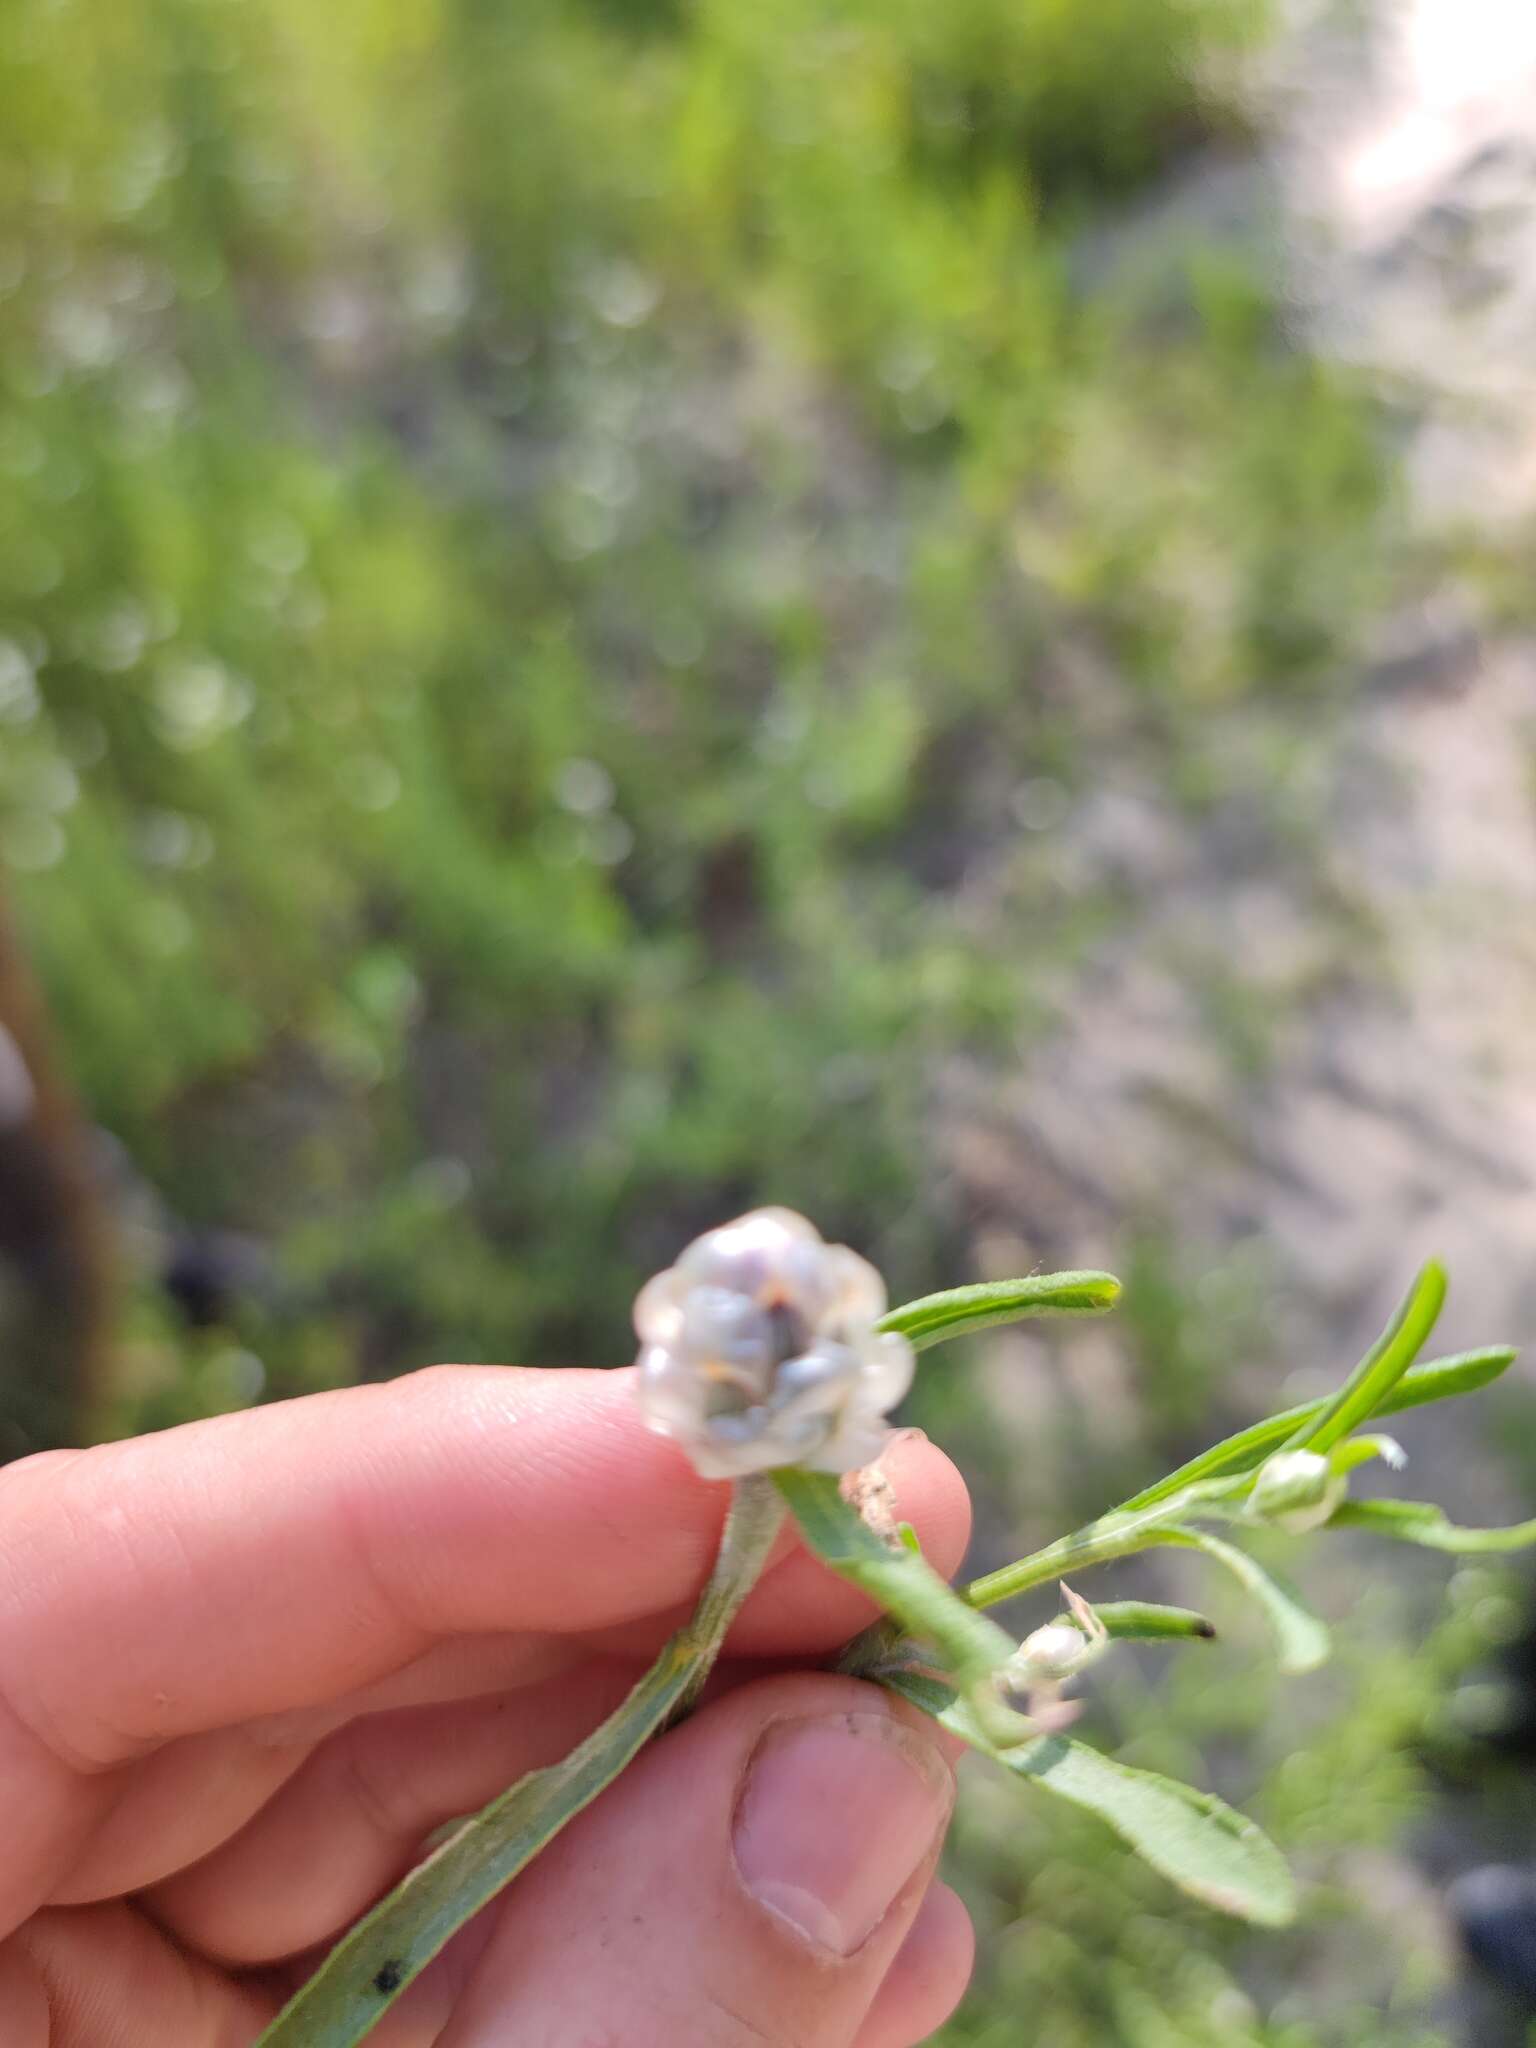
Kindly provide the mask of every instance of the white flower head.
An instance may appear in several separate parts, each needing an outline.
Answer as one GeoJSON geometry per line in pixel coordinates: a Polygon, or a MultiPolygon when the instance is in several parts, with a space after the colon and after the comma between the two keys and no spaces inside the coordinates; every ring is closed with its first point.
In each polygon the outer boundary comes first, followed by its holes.
{"type": "Polygon", "coordinates": [[[791,1464],[838,1473],[860,1468],[877,1458],[890,1432],[885,1419],[909,1388],[916,1360],[905,1338],[875,1329],[887,1306],[884,1284],[873,1267],[847,1247],[826,1244],[808,1221],[789,1209],[765,1207],[707,1233],[688,1246],[674,1266],[650,1280],[635,1301],[634,1321],[640,1339],[639,1398],[649,1427],[680,1442],[703,1477],[720,1480],[791,1464]]]}

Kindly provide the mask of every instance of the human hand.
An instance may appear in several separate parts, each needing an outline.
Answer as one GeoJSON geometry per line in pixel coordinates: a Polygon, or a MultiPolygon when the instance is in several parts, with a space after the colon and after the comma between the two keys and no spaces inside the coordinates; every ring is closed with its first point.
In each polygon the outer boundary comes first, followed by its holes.
{"type": "MultiPolygon", "coordinates": [[[[639,1423],[629,1374],[443,1367],[386,1385],[317,1396],[84,1452],[48,1453],[0,1471],[0,2048],[247,2048],[330,1943],[411,1865],[431,1831],[565,1753],[612,1709],[692,1604],[713,1557],[727,1496],[639,1423]]],[[[800,1669],[856,1633],[873,1611],[785,1536],[736,1625],[702,1711],[651,1747],[446,1949],[378,2025],[377,2048],[913,2048],[948,2015],[970,1967],[971,1931],[955,1896],[931,1880],[952,1792],[951,1754],[931,1724],[872,1685],[800,1669]]],[[[932,1560],[946,1575],[959,1563],[969,1517],[962,1480],[941,1452],[914,1435],[897,1437],[882,1464],[932,1560]]]]}

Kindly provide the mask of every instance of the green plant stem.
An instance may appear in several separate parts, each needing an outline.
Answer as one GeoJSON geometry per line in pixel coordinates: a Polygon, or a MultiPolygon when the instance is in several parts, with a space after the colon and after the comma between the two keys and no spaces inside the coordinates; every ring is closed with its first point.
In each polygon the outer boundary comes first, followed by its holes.
{"type": "Polygon", "coordinates": [[[974,1580],[962,1590],[961,1597],[974,1608],[990,1607],[1070,1573],[1132,1554],[1159,1540],[1156,1532],[1189,1516],[1224,1511],[1247,1487],[1242,1478],[1199,1482],[1177,1495],[1135,1512],[1116,1511],[1015,1563],[974,1580]]]}
{"type": "Polygon", "coordinates": [[[1277,1642],[1280,1671],[1292,1675],[1317,1669],[1330,1656],[1330,1634],[1324,1623],[1309,1611],[1246,1552],[1204,1530],[1170,1527],[1155,1531],[1148,1540],[1153,1545],[1193,1548],[1209,1557],[1233,1575],[1260,1608],[1277,1642]]]}
{"type": "MultiPolygon", "coordinates": [[[[871,1595],[901,1631],[930,1645],[963,1692],[1003,1666],[1016,1647],[1003,1630],[977,1613],[920,1557],[905,1548],[890,1549],[841,1495],[835,1476],[791,1467],[774,1472],[772,1479],[793,1513],[808,1547],[827,1565],[871,1595]]],[[[889,1648],[895,1640],[886,1621],[871,1625],[889,1648]]]]}
{"type": "Polygon", "coordinates": [[[412,1872],[334,1947],[324,1962],[261,2036],[256,2048],[349,2048],[363,2040],[402,1992],[465,1922],[491,1900],[568,1822],[605,1789],[651,1738],[689,1710],[718,1654],[728,1628],[761,1571],[783,1520],[784,1507],[770,1479],[757,1475],[737,1482],[715,1566],[691,1621],[674,1635],[616,1712],[559,1764],[531,1773],[491,1802],[412,1872]]]}

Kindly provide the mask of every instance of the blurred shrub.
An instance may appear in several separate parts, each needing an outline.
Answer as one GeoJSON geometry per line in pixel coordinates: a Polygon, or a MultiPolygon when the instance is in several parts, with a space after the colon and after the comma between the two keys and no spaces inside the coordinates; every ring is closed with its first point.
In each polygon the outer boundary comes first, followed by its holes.
{"type": "Polygon", "coordinates": [[[1365,416],[1316,366],[1285,355],[1267,315],[1191,273],[1178,330],[1151,347],[1135,295],[1081,303],[1041,199],[1109,192],[1221,117],[1212,66],[1254,22],[1238,7],[1079,8],[686,8],[665,19],[469,0],[360,0],[339,11],[201,0],[31,2],[6,47],[4,420],[0,420],[5,845],[76,1070],[97,1112],[177,1207],[288,1238],[317,1313],[338,1293],[393,1331],[364,1345],[378,1367],[445,1345],[462,1352],[607,1355],[632,1274],[699,1216],[768,1185],[931,1278],[943,1193],[921,1194],[922,1101],[938,1054],[1009,1032],[1036,976],[1099,928],[1092,891],[1063,891],[1009,808],[1020,782],[1091,776],[1080,727],[1121,721],[1197,783],[1206,710],[1321,680],[1368,570],[1374,464],[1365,416]],[[936,182],[932,127],[969,139],[936,182]],[[431,1197],[402,1194],[425,1159],[431,1197]]]}
{"type": "Polygon", "coordinates": [[[963,1783],[954,1872],[982,1931],[980,1972],[970,1998],[942,2037],[956,2048],[1013,2048],[1021,2039],[1051,2048],[1445,2048],[1447,2037],[1425,2021],[1451,1976],[1427,1893],[1388,1853],[1427,1813],[1429,1782],[1410,1756],[1439,1739],[1447,1684],[1489,1644],[1481,1614],[1502,1581],[1478,1566],[1456,1572],[1446,1613],[1406,1650],[1401,1609],[1363,1554],[1347,1562],[1328,1608],[1340,1619],[1339,1660],[1324,1682],[1279,1679],[1221,1589],[1199,1582],[1220,1634],[1209,1652],[1137,1662],[1117,1651],[1092,1707],[1092,1737],[1133,1765],[1193,1774],[1260,1813],[1307,1882],[1307,1911],[1293,1933],[1256,1937],[1177,1902],[1127,1853],[1054,1803],[1000,1799],[980,1776],[963,1783]]]}

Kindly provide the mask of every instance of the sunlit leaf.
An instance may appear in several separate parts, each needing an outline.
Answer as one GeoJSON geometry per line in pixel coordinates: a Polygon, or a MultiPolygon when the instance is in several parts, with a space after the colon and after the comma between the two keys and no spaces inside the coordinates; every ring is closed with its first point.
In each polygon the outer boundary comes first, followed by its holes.
{"type": "Polygon", "coordinates": [[[1121,1640],[1213,1639],[1217,1632],[1213,1623],[1200,1613],[1177,1607],[1136,1602],[1095,1603],[1094,1612],[1110,1637],[1121,1640]]]}
{"type": "Polygon", "coordinates": [[[1536,1519],[1503,1527],[1481,1528],[1454,1525],[1437,1505],[1395,1500],[1347,1502],[1336,1511],[1330,1526],[1347,1525],[1371,1529],[1379,1534],[1449,1553],[1470,1555],[1513,1551],[1536,1544],[1536,1519]]]}
{"type": "MultiPolygon", "coordinates": [[[[1304,1428],[1314,1427],[1335,1396],[1325,1396],[1281,1412],[1227,1438],[1122,1504],[1122,1511],[1137,1509],[1167,1498],[1195,1481],[1252,1470],[1304,1428]]],[[[1451,1355],[1411,1367],[1375,1411],[1379,1418],[1479,1390],[1503,1375],[1518,1354],[1512,1347],[1494,1346],[1451,1355]]]]}
{"type": "Polygon", "coordinates": [[[1121,1294],[1120,1282],[1108,1273],[1082,1270],[963,1286],[919,1298],[891,1310],[878,1327],[902,1333],[918,1351],[956,1336],[1041,1315],[1093,1316],[1110,1312],[1121,1294]]]}
{"type": "Polygon", "coordinates": [[[1154,1773],[1126,1766],[1081,1743],[1059,1735],[1041,1737],[1014,1748],[1000,1749],[949,1690],[917,1675],[895,1674],[886,1682],[971,1745],[1018,1776],[1099,1817],[1152,1866],[1183,1891],[1216,1909],[1265,1926],[1283,1926],[1295,1916],[1295,1886],[1284,1859],[1258,1826],[1213,1796],[1154,1773]]]}
{"type": "Polygon", "coordinates": [[[1424,1264],[1389,1324],[1337,1394],[1326,1405],[1318,1420],[1294,1431],[1290,1444],[1324,1452],[1378,1412],[1381,1405],[1409,1368],[1433,1328],[1445,1299],[1447,1283],[1444,1270],[1436,1260],[1424,1264]]]}
{"type": "Polygon", "coordinates": [[[630,1763],[643,1746],[694,1700],[741,1603],[755,1582],[782,1521],[782,1507],[773,1491],[758,1477],[737,1486],[717,1562],[692,1621],[672,1637],[617,1710],[558,1764],[528,1774],[489,1803],[411,1872],[334,1946],[327,1957],[260,2037],[255,2048],[352,2048],[369,2034],[402,1992],[473,1914],[479,1911],[630,1763]]]}

